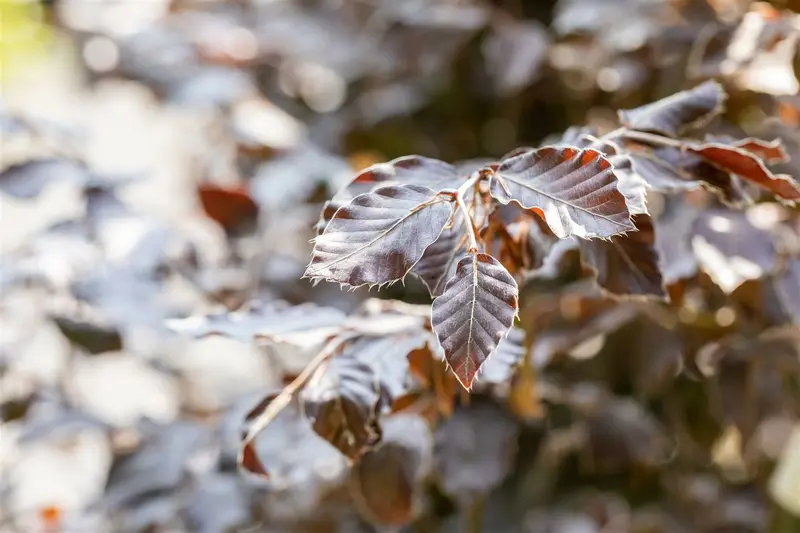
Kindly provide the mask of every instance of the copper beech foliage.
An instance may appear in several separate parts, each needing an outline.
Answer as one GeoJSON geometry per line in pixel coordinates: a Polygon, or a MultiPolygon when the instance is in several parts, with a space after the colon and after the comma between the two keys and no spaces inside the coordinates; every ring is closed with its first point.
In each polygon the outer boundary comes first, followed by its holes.
{"type": "MultiPolygon", "coordinates": [[[[244,469],[269,477],[273,468],[259,459],[254,440],[285,409],[301,409],[314,431],[352,461],[396,453],[384,448],[372,453],[383,437],[382,418],[409,405],[419,409],[420,390],[433,390],[431,413],[453,413],[454,383],[468,390],[507,383],[521,364],[543,365],[558,353],[571,350],[603,333],[631,322],[638,312],[623,302],[680,300],[681,281],[702,269],[727,294],[762,272],[780,271],[780,252],[771,243],[770,230],[754,226],[743,211],[725,209],[693,210],[689,204],[668,200],[657,219],[648,210],[648,191],[670,194],[703,188],[717,195],[721,205],[739,206],[770,198],[789,206],[800,200],[800,186],[792,177],[771,172],[770,165],[788,160],[779,140],[714,136],[705,130],[724,109],[726,95],[720,83],[710,81],[640,108],[620,111],[618,128],[601,135],[586,128],[570,128],[557,142],[538,148],[519,148],[497,161],[466,167],[418,156],[406,156],[362,170],[324,206],[305,277],[350,288],[384,286],[417,276],[433,298],[432,308],[371,300],[351,315],[309,304],[301,307],[252,305],[237,313],[173,321],[172,327],[201,336],[213,333],[277,343],[300,336],[319,339],[324,347],[314,360],[281,393],[271,395],[250,413],[239,460],[244,469]],[[573,261],[588,275],[594,290],[605,300],[578,299],[573,305],[607,306],[616,299],[621,304],[598,315],[581,309],[569,312],[590,317],[590,322],[562,331],[551,329],[536,342],[528,361],[524,333],[514,325],[520,310],[519,281],[553,279],[573,261]],[[445,363],[448,374],[435,373],[439,359],[445,363]]],[[[797,270],[794,258],[776,282],[791,313],[795,304],[797,270]]],[[[664,339],[666,375],[680,370],[680,358],[670,337],[664,339]]],[[[410,501],[386,510],[388,523],[402,523],[410,512],[410,501]]],[[[358,463],[354,481],[367,487],[371,481],[363,463],[358,463]]],[[[413,482],[413,470],[401,475],[403,487],[413,482]]],[[[374,512],[373,504],[362,490],[362,505],[374,512]]]]}

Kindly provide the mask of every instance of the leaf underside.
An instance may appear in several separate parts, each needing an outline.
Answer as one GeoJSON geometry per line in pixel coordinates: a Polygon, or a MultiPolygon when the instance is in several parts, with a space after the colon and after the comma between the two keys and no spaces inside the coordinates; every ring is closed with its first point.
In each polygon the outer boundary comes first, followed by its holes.
{"type": "Polygon", "coordinates": [[[512,325],[518,309],[518,290],[515,280],[497,260],[486,254],[466,254],[459,262],[455,276],[448,281],[443,294],[434,300],[432,308],[432,326],[443,349],[445,358],[458,380],[466,389],[470,389],[477,372],[505,336],[512,325]]]}
{"type": "Polygon", "coordinates": [[[417,185],[397,185],[383,187],[356,197],[351,203],[340,208],[322,234],[316,238],[311,261],[303,277],[318,279],[322,278],[351,286],[382,284],[402,279],[420,259],[428,246],[435,242],[452,215],[452,207],[449,202],[436,200],[424,206],[420,205],[433,200],[437,193],[429,188],[417,185]]]}
{"type": "Polygon", "coordinates": [[[499,166],[490,183],[490,193],[502,203],[517,202],[525,209],[538,209],[554,234],[561,238],[573,235],[583,238],[605,238],[635,229],[624,196],[618,188],[618,181],[611,163],[597,150],[550,146],[526,152],[506,160],[499,166]]]}

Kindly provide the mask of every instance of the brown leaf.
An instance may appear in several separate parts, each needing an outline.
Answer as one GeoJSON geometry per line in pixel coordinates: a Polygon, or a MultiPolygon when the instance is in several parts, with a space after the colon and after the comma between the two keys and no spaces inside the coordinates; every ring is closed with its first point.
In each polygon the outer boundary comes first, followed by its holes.
{"type": "Polygon", "coordinates": [[[235,233],[247,230],[254,226],[259,212],[259,207],[243,187],[225,188],[210,184],[203,184],[198,187],[198,193],[203,209],[208,217],[218,223],[229,233],[235,233]]]}
{"type": "Polygon", "coordinates": [[[499,341],[507,334],[515,319],[518,307],[518,292],[516,282],[497,260],[486,254],[468,253],[459,261],[455,275],[448,282],[442,295],[435,299],[432,308],[432,325],[440,344],[444,350],[444,355],[454,374],[465,389],[470,389],[479,369],[495,350],[499,341]]]}
{"type": "Polygon", "coordinates": [[[244,442],[239,455],[239,466],[249,472],[262,477],[288,484],[306,483],[309,477],[315,476],[315,468],[333,468],[340,471],[344,466],[344,460],[338,452],[322,439],[316,435],[303,415],[298,401],[292,399],[284,405],[273,406],[273,401],[279,398],[279,394],[269,394],[245,416],[245,422],[257,423],[259,418],[270,408],[280,407],[270,419],[265,431],[259,433],[251,440],[244,442]],[[315,457],[313,465],[308,462],[309,457],[315,457]]]}
{"type": "Polygon", "coordinates": [[[356,197],[348,204],[338,209],[335,215],[322,234],[315,238],[311,261],[303,277],[335,281],[352,287],[389,283],[402,279],[421,258],[426,248],[437,240],[453,213],[452,205],[443,198],[437,198],[434,190],[418,185],[397,185],[382,187],[356,197]]]}
{"type": "Polygon", "coordinates": [[[605,238],[634,229],[624,196],[618,188],[618,181],[611,163],[597,150],[550,146],[527,152],[503,161],[491,178],[490,189],[492,196],[504,204],[514,201],[526,209],[535,209],[544,219],[555,234],[561,238],[573,235],[584,238],[600,237],[605,238]]]}
{"type": "Polygon", "coordinates": [[[688,148],[690,152],[698,155],[708,162],[725,171],[736,175],[771,193],[779,199],[792,204],[800,202],[800,186],[791,176],[780,174],[773,174],[758,156],[741,148],[717,143],[707,143],[705,144],[693,145],[688,148]]]}
{"type": "Polygon", "coordinates": [[[663,283],[663,279],[659,266],[659,258],[652,219],[649,215],[642,214],[632,217],[638,231],[619,236],[614,236],[608,241],[582,239],[578,241],[583,264],[594,271],[599,285],[604,289],[616,295],[623,296],[629,295],[662,298],[667,296],[663,283]]]}
{"type": "Polygon", "coordinates": [[[355,459],[380,441],[381,431],[378,420],[381,414],[389,410],[392,401],[407,391],[408,375],[408,353],[427,342],[427,334],[418,332],[379,337],[363,337],[349,344],[342,353],[317,369],[301,393],[304,412],[312,422],[314,431],[350,459],[355,459]]]}
{"type": "Polygon", "coordinates": [[[378,447],[363,454],[354,465],[350,473],[349,488],[357,509],[369,523],[386,526],[403,526],[412,520],[421,487],[420,481],[430,468],[433,444],[429,427],[425,420],[417,415],[399,413],[385,417],[382,423],[384,430],[384,438],[378,447]]]}
{"type": "Polygon", "coordinates": [[[686,130],[703,126],[722,112],[726,95],[721,85],[713,81],[707,81],[689,90],[677,93],[652,103],[634,109],[618,111],[620,122],[631,129],[662,134],[667,136],[676,137],[686,130]]]}
{"type": "Polygon", "coordinates": [[[753,225],[744,213],[717,209],[703,211],[694,224],[692,232],[692,248],[700,266],[724,292],[731,293],[746,280],[762,278],[775,270],[778,264],[778,258],[770,233],[753,225]]]}

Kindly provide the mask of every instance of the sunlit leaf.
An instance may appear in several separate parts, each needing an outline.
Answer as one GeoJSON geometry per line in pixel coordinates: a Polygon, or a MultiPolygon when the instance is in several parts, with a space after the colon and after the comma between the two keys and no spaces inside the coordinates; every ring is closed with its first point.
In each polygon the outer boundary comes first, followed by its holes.
{"type": "Polygon", "coordinates": [[[516,202],[526,209],[536,209],[543,217],[553,232],[561,238],[573,235],[584,238],[600,237],[605,238],[634,229],[624,195],[618,190],[618,182],[611,163],[598,151],[591,149],[582,150],[568,147],[546,147],[524,153],[503,161],[491,179],[491,195],[503,203],[516,202]]]}
{"type": "Polygon", "coordinates": [[[467,242],[463,226],[463,218],[457,213],[455,217],[455,222],[453,228],[446,228],[440,235],[436,241],[427,248],[419,261],[412,270],[424,283],[432,296],[436,297],[442,294],[446,283],[454,274],[459,260],[467,250],[467,242]]]}
{"type": "Polygon", "coordinates": [[[197,338],[213,335],[220,335],[248,343],[256,339],[277,342],[294,338],[299,339],[311,332],[317,332],[323,335],[335,333],[346,321],[346,315],[338,309],[308,303],[292,306],[283,301],[264,302],[252,301],[236,311],[220,311],[212,314],[191,316],[186,318],[167,320],[167,326],[174,331],[197,338]]]}
{"type": "Polygon", "coordinates": [[[401,157],[385,163],[376,164],[363,170],[346,186],[335,194],[332,199],[325,204],[319,221],[317,225],[317,231],[320,235],[339,208],[349,203],[352,199],[361,194],[372,192],[379,187],[391,185],[421,185],[436,190],[448,187],[456,187],[461,180],[457,168],[445,162],[434,159],[416,155],[410,155],[401,157]]]}
{"type": "Polygon", "coordinates": [[[777,269],[778,257],[770,233],[751,224],[745,215],[738,212],[719,210],[708,210],[703,212],[695,222],[692,232],[692,248],[700,266],[724,292],[730,293],[747,280],[762,278],[777,269]]]}
{"type": "Polygon", "coordinates": [[[415,185],[398,185],[378,188],[372,192],[360,195],[338,210],[322,234],[316,238],[311,261],[303,277],[333,281],[352,286],[383,284],[402,279],[421,258],[426,248],[435,242],[452,216],[452,205],[445,200],[436,197],[435,191],[426,187],[415,185]]]}
{"type": "Polygon", "coordinates": [[[445,358],[461,384],[467,389],[471,388],[476,373],[496,348],[499,341],[506,335],[514,320],[518,307],[516,282],[495,258],[485,254],[468,253],[459,261],[455,276],[448,281],[443,294],[434,301],[432,309],[432,325],[445,354],[445,358]]]}
{"type": "Polygon", "coordinates": [[[680,92],[652,103],[633,109],[619,111],[619,117],[622,124],[630,128],[642,131],[653,132],[674,137],[689,129],[705,125],[712,119],[723,111],[726,95],[720,83],[709,81],[701,84],[690,90],[680,92]]]}

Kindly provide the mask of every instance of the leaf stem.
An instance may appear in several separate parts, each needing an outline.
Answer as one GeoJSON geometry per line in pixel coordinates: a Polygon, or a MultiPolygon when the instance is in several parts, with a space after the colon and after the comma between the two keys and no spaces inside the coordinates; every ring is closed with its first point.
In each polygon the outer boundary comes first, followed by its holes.
{"type": "Polygon", "coordinates": [[[467,234],[470,240],[469,252],[478,252],[478,247],[476,229],[468,208],[464,200],[465,195],[485,176],[480,172],[476,172],[457,189],[456,194],[456,201],[459,208],[462,212],[465,218],[465,225],[467,230],[467,234]]]}
{"type": "Polygon", "coordinates": [[[658,135],[639,131],[624,129],[620,135],[621,136],[629,139],[643,142],[647,144],[653,144],[667,146],[680,149],[684,148],[686,144],[685,142],[658,135]]]}

